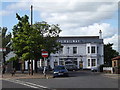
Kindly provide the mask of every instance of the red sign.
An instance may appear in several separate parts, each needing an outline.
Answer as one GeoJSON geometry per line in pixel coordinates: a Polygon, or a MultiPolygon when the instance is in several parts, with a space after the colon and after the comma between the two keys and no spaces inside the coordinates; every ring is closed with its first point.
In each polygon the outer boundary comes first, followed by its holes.
{"type": "Polygon", "coordinates": [[[43,58],[48,57],[48,52],[46,51],[42,51],[42,57],[45,57],[43,58]]]}

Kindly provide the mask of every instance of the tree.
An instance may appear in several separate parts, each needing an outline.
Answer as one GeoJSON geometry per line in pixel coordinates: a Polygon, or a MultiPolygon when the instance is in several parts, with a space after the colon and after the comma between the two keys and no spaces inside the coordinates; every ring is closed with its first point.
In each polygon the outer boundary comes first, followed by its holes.
{"type": "Polygon", "coordinates": [[[26,60],[29,60],[29,64],[31,59],[31,74],[33,74],[32,64],[32,60],[34,59],[32,48],[34,45],[33,46],[34,41],[32,39],[34,32],[31,30],[33,30],[29,23],[28,19],[30,18],[26,15],[22,17],[21,17],[17,14],[16,13],[16,17],[18,20],[19,21],[18,24],[13,27],[13,35],[14,37],[12,39],[12,43],[13,41],[12,46],[15,53],[19,58],[20,61],[23,62],[26,60]]]}
{"type": "Polygon", "coordinates": [[[109,43],[107,44],[105,44],[104,47],[104,61],[105,65],[110,66],[112,66],[112,62],[111,59],[119,55],[119,53],[111,47],[114,45],[109,43]]]}
{"type": "Polygon", "coordinates": [[[47,51],[48,51],[49,57],[51,53],[55,53],[57,51],[61,49],[61,44],[57,42],[56,42],[59,36],[59,34],[61,31],[61,30],[58,25],[59,24],[55,25],[50,25],[46,23],[48,22],[43,21],[41,22],[36,22],[33,26],[34,31],[38,31],[40,33],[36,33],[43,37],[39,38],[40,37],[36,38],[39,40],[36,40],[36,44],[34,45],[41,45],[41,47],[35,46],[34,50],[35,49],[34,53],[35,52],[34,54],[35,58],[35,70],[37,73],[37,62],[41,57],[42,59],[41,54],[41,53],[39,49],[43,50],[41,49],[43,49],[47,51]]]}
{"type": "MultiPolygon", "coordinates": [[[[60,44],[56,42],[57,38],[58,37],[61,30],[60,30],[58,26],[54,25],[54,27],[52,27],[46,23],[37,23],[31,26],[28,21],[29,17],[26,15],[22,17],[20,17],[17,13],[16,16],[18,20],[19,21],[17,25],[14,26],[13,31],[13,36],[14,34],[13,40],[12,38],[13,43],[12,45],[15,52],[21,60],[28,60],[30,61],[31,59],[31,68],[33,68],[32,66],[33,62],[34,59],[36,63],[37,61],[37,60],[41,58],[41,50],[44,49],[48,51],[49,51],[49,56],[52,52],[54,53],[60,48],[60,44]]],[[[31,69],[31,73],[33,76],[33,69],[31,69]]],[[[37,67],[35,69],[37,72],[37,67]]],[[[34,65],[37,66],[37,64],[34,65]]]]}
{"type": "Polygon", "coordinates": [[[5,62],[5,56],[9,53],[11,49],[10,48],[11,42],[10,44],[11,38],[11,33],[8,33],[7,35],[7,28],[5,27],[1,28],[0,26],[0,31],[2,32],[1,36],[2,34],[2,48],[5,48],[6,50],[7,51],[3,51],[3,73],[2,71],[3,75],[5,72],[5,66],[4,68],[5,65],[6,60],[5,62]]]}

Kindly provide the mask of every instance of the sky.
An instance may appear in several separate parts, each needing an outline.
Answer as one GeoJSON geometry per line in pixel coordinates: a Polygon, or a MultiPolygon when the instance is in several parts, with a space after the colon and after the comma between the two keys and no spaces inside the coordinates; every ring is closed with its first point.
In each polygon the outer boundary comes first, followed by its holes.
{"type": "Polygon", "coordinates": [[[38,22],[45,21],[49,24],[59,24],[59,27],[62,29],[62,33],[61,31],[60,36],[99,36],[99,30],[102,30],[102,34],[104,41],[105,44],[110,43],[114,43],[113,48],[118,51],[118,8],[118,0],[75,0],[1,0],[0,5],[0,26],[2,27],[6,27],[8,28],[8,32],[12,32],[12,27],[18,23],[18,21],[16,18],[16,13],[17,13],[21,16],[28,15],[30,18],[30,6],[33,5],[33,23],[38,22]]]}

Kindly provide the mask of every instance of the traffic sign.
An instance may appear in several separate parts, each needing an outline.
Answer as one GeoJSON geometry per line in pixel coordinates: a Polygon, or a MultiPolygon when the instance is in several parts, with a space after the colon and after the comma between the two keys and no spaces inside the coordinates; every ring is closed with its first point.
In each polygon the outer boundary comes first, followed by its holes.
{"type": "Polygon", "coordinates": [[[44,57],[44,58],[48,57],[48,52],[46,51],[42,51],[42,57],[44,57]]]}

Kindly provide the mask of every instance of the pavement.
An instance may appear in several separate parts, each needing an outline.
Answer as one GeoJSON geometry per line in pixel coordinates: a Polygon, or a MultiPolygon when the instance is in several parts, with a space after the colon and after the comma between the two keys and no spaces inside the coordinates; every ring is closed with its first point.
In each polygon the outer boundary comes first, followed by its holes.
{"type": "Polygon", "coordinates": [[[102,73],[103,76],[110,78],[116,79],[120,79],[120,74],[116,74],[108,73],[102,73]]]}
{"type": "Polygon", "coordinates": [[[27,73],[16,72],[12,77],[12,74],[11,73],[7,73],[0,75],[0,78],[3,79],[22,79],[26,78],[24,79],[30,78],[34,78],[43,79],[48,78],[46,79],[52,78],[52,74],[51,73],[47,73],[45,77],[43,73],[33,73],[33,75],[30,75],[27,73]]]}
{"type": "MultiPolygon", "coordinates": [[[[42,72],[36,73],[32,74],[34,75],[29,75],[28,72],[22,73],[19,71],[15,73],[16,74],[12,76],[12,74],[10,73],[6,73],[2,75],[0,75],[0,79],[24,79],[33,78],[36,79],[34,78],[42,79],[46,79],[44,78],[50,79],[48,78],[53,78],[53,76],[51,72],[47,73],[45,78],[44,74],[42,72]]],[[[106,77],[110,78],[119,79],[120,78],[120,74],[116,74],[106,73],[100,73],[99,71],[100,74],[106,77]]],[[[87,71],[86,70],[86,72],[87,72],[87,71]]]]}

